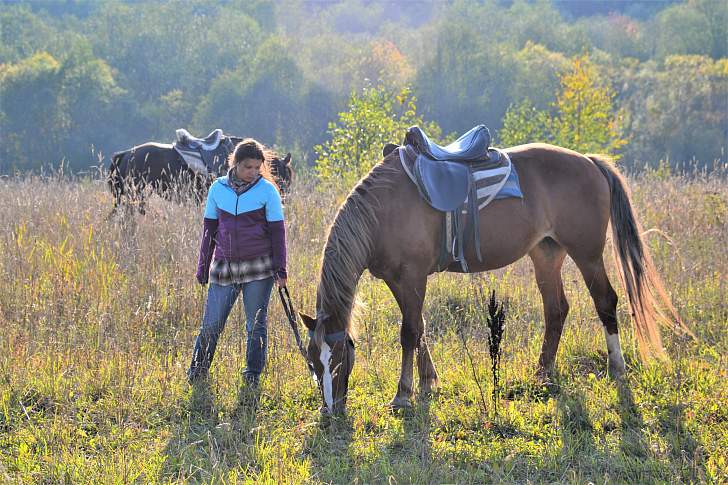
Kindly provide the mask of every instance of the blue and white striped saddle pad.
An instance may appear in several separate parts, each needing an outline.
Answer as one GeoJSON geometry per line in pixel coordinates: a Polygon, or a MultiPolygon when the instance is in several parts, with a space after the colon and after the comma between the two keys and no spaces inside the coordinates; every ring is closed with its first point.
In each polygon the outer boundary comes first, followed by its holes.
{"type": "Polygon", "coordinates": [[[511,197],[523,198],[517,173],[506,153],[500,150],[492,148],[488,150],[488,158],[480,162],[463,163],[434,160],[415,152],[408,145],[399,149],[402,166],[415,184],[423,198],[435,209],[445,212],[453,211],[463,206],[467,209],[469,194],[475,193],[477,198],[477,206],[480,211],[493,200],[511,197]]]}

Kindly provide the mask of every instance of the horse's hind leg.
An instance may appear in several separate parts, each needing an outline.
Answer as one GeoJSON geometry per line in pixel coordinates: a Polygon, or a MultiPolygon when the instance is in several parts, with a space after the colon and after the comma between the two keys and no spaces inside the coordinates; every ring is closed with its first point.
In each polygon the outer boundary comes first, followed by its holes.
{"type": "Polygon", "coordinates": [[[618,298],[608,278],[604,265],[603,259],[601,255],[591,260],[585,260],[574,259],[580,270],[591,295],[599,317],[603,325],[605,334],[609,358],[609,374],[615,378],[621,378],[625,372],[625,364],[622,353],[619,340],[616,310],[618,298]]]}
{"type": "Polygon", "coordinates": [[[542,377],[546,377],[552,372],[565,320],[569,310],[569,306],[563,288],[561,269],[566,253],[564,248],[550,238],[546,238],[528,253],[534,264],[536,280],[542,297],[545,321],[545,330],[537,374],[542,377]]]}

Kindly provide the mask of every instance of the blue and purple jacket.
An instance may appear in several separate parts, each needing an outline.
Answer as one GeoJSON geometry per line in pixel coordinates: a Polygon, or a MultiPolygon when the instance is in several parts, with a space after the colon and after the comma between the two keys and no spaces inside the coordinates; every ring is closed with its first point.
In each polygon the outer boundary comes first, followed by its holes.
{"type": "Polygon", "coordinates": [[[229,184],[227,176],[217,178],[209,189],[204,216],[204,224],[196,277],[200,283],[207,283],[213,252],[216,260],[241,261],[248,260],[268,255],[272,257],[274,274],[279,277],[287,277],[286,264],[286,241],[283,212],[280,195],[273,184],[261,177],[238,195],[229,184]]]}

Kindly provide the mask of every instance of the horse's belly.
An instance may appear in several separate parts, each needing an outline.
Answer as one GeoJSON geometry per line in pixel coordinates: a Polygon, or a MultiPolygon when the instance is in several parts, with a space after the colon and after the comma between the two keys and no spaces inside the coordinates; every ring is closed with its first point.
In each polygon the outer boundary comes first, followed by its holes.
{"type": "MultiPolygon", "coordinates": [[[[530,251],[535,245],[548,234],[548,225],[542,217],[525,203],[524,199],[513,198],[494,201],[481,211],[479,223],[480,246],[482,261],[479,261],[474,246],[474,239],[471,235],[465,242],[465,255],[470,272],[488,271],[506,266],[520,259],[530,251]]],[[[463,271],[458,262],[448,266],[448,271],[463,271]]]]}

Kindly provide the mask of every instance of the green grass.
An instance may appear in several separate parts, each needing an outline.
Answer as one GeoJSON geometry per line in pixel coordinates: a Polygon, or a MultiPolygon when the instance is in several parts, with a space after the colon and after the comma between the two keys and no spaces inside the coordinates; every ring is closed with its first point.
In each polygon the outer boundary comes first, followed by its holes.
{"type": "MultiPolygon", "coordinates": [[[[237,305],[224,332],[208,386],[188,387],[184,375],[203,308],[204,291],[194,281],[202,208],[151,199],[147,215],[107,220],[111,201],[102,181],[28,177],[0,181],[0,270],[0,482],[37,483],[322,483],[434,483],[533,482],[608,483],[728,482],[728,187],[724,170],[716,175],[685,177],[655,172],[631,180],[636,208],[645,229],[657,228],[646,236],[657,265],[680,313],[700,338],[696,343],[663,333],[672,362],[643,364],[639,360],[621,287],[619,313],[629,375],[623,386],[606,377],[606,347],[596,313],[575,265],[567,259],[563,273],[571,308],[558,355],[555,385],[543,389],[533,377],[543,334],[542,308],[528,259],[490,274],[467,276],[440,274],[431,276],[425,310],[433,358],[441,378],[441,390],[429,399],[420,398],[410,413],[392,413],[386,406],[396,392],[400,358],[397,304],[383,283],[365,274],[359,286],[359,338],[346,418],[323,421],[317,410],[321,403],[277,301],[271,301],[269,362],[258,394],[243,385],[244,349],[243,315],[237,305]],[[502,396],[495,416],[490,399],[492,384],[482,308],[491,288],[509,301],[501,368],[502,396]],[[470,365],[457,329],[467,337],[474,368],[470,365]]],[[[287,210],[290,260],[290,288],[297,308],[313,312],[320,250],[337,205],[330,196],[299,186],[287,210]]],[[[609,256],[612,282],[618,282],[609,256]]]]}

